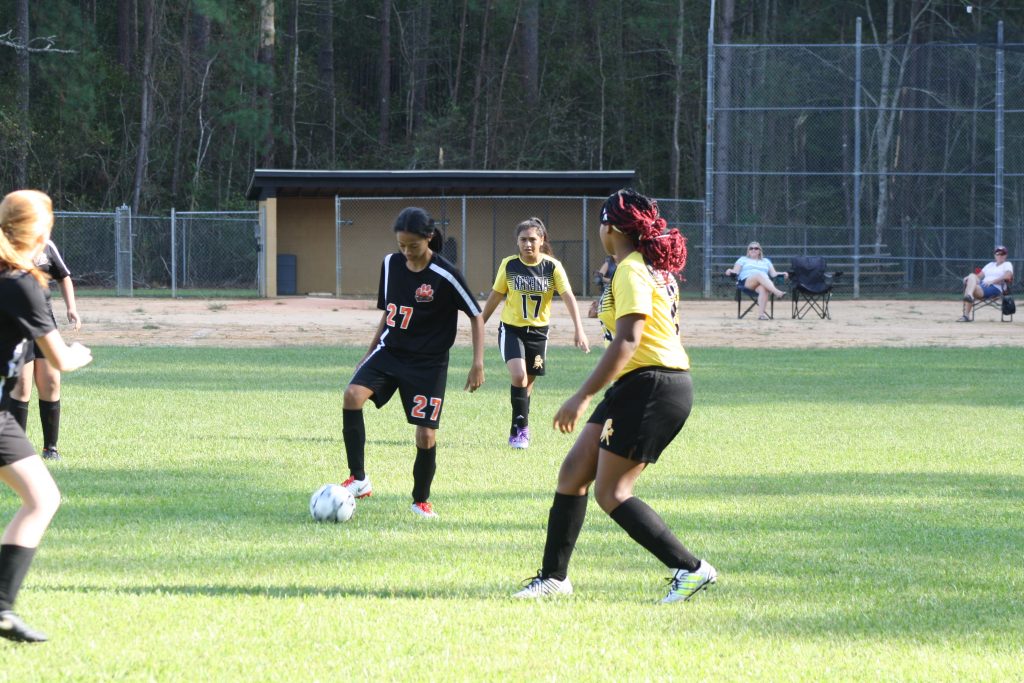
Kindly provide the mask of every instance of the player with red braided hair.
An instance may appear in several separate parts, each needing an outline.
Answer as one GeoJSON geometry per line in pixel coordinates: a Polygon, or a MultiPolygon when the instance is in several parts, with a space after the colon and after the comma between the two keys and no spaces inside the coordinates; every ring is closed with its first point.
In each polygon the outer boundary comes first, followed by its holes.
{"type": "Polygon", "coordinates": [[[689,359],[681,343],[677,321],[678,288],[674,275],[686,262],[685,240],[677,230],[667,231],[655,201],[626,188],[610,196],[602,208],[599,236],[606,252],[619,264],[600,301],[599,316],[609,344],[597,365],[580,389],[561,406],[554,418],[554,427],[565,434],[573,431],[596,394],[611,383],[563,461],[549,518],[541,569],[514,597],[536,598],[573,592],[566,572],[585,518],[589,489],[593,483],[596,502],[628,535],[673,571],[668,593],[661,603],[685,601],[717,579],[716,569],[687,550],[654,510],[633,494],[633,485],[648,465],[656,462],[684,425],[692,407],[692,388],[689,372],[689,359]]]}

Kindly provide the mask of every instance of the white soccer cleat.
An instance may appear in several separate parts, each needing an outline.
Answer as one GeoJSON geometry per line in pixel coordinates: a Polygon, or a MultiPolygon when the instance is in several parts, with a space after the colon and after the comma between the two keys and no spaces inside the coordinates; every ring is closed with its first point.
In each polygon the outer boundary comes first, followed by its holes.
{"type": "Polygon", "coordinates": [[[556,595],[568,595],[573,593],[573,588],[568,578],[561,580],[550,578],[543,578],[540,571],[536,576],[525,581],[526,586],[514,594],[512,598],[527,599],[536,599],[556,595]]]}
{"type": "Polygon", "coordinates": [[[342,487],[346,488],[356,499],[368,497],[372,495],[372,487],[371,482],[368,476],[362,480],[358,480],[351,476],[342,483],[342,487]]]}
{"type": "Polygon", "coordinates": [[[668,595],[659,602],[662,604],[669,604],[688,600],[698,592],[717,581],[717,572],[714,567],[702,559],[700,564],[696,571],[691,572],[684,569],[677,569],[673,577],[668,580],[670,585],[668,595]]]}
{"type": "Polygon", "coordinates": [[[437,518],[437,515],[430,502],[419,502],[411,504],[411,511],[418,516],[425,518],[437,518]]]}

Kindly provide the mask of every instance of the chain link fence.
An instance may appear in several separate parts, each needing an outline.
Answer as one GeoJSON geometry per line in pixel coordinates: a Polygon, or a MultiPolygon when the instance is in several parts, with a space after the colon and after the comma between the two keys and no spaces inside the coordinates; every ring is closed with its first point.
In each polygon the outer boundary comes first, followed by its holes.
{"type": "Polygon", "coordinates": [[[780,269],[795,255],[825,255],[831,269],[846,271],[838,289],[853,295],[953,291],[967,272],[991,260],[993,245],[1007,244],[1012,260],[1024,243],[1024,44],[990,44],[863,44],[859,20],[855,45],[714,45],[707,90],[715,95],[709,111],[708,202],[706,273],[717,273],[736,260],[749,240],[759,240],[780,269]]]}

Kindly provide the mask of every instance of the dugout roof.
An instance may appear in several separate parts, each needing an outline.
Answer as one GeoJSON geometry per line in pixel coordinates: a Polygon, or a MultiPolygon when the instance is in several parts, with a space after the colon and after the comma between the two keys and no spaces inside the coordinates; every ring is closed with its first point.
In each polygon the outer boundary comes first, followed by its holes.
{"type": "Polygon", "coordinates": [[[636,173],[631,170],[603,171],[494,171],[468,170],[354,170],[334,171],[255,169],[246,192],[248,200],[262,200],[274,197],[387,197],[485,195],[512,196],[606,196],[633,183],[636,173]]]}

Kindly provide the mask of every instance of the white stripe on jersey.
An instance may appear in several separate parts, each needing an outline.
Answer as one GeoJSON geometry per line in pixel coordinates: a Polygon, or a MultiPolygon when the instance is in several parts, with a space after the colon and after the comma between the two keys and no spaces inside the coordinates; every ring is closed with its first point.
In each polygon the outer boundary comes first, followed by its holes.
{"type": "Polygon", "coordinates": [[[52,249],[52,253],[55,259],[55,261],[59,263],[61,269],[66,272],[70,272],[62,258],[59,251],[53,241],[48,239],[46,244],[52,249]]]}
{"type": "Polygon", "coordinates": [[[384,270],[383,285],[383,297],[386,303],[387,299],[389,276],[389,266],[391,258],[391,254],[387,255],[389,256],[385,256],[383,266],[384,270]]]}
{"type": "Polygon", "coordinates": [[[431,262],[430,269],[439,274],[446,279],[467,304],[472,317],[476,317],[482,313],[475,299],[462,287],[457,278],[445,269],[431,262]]]}

